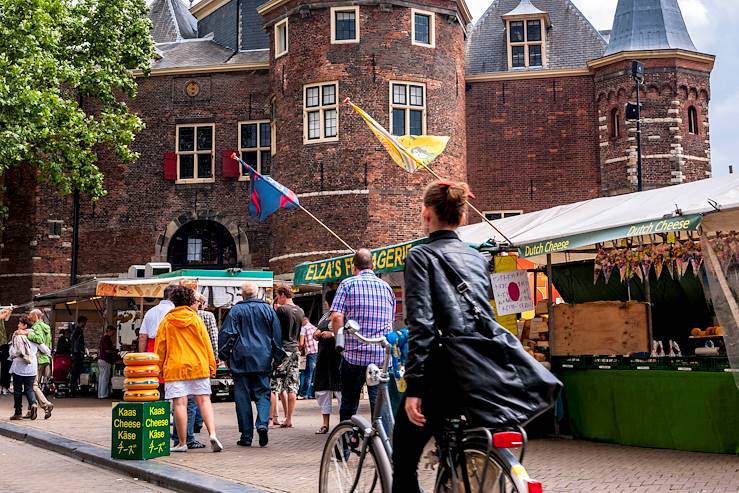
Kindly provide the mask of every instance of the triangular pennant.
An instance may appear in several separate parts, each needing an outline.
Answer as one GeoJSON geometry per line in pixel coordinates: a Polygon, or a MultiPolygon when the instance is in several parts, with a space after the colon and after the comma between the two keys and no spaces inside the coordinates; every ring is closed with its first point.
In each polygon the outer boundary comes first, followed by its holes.
{"type": "Polygon", "coordinates": [[[674,263],[671,261],[669,261],[665,263],[667,264],[666,265],[669,276],[674,279],[675,278],[674,269],[674,263]]]}
{"type": "Polygon", "coordinates": [[[602,270],[602,265],[598,262],[597,258],[594,264],[594,269],[593,282],[594,286],[597,282],[602,270]]]}
{"type": "Polygon", "coordinates": [[[606,285],[607,284],[608,284],[613,268],[613,266],[609,263],[603,267],[603,273],[606,285]]]}
{"type": "Polygon", "coordinates": [[[664,265],[663,261],[660,260],[660,261],[654,263],[654,268],[656,276],[656,280],[660,278],[663,270],[664,265]]]}

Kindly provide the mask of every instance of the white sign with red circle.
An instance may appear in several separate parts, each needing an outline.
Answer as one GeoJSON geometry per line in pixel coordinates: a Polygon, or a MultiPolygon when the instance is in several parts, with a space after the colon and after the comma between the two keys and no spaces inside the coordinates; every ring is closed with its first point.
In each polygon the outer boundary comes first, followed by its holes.
{"type": "Polygon", "coordinates": [[[495,273],[491,275],[492,287],[498,315],[505,315],[523,312],[533,310],[534,306],[529,286],[528,273],[524,270],[517,270],[507,272],[495,273]]]}

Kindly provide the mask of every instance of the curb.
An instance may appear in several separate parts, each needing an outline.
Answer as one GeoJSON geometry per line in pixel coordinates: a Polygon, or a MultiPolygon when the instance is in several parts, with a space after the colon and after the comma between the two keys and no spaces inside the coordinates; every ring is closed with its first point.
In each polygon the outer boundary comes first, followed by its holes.
{"type": "Polygon", "coordinates": [[[259,490],[252,487],[216,477],[153,461],[132,460],[127,462],[110,458],[110,451],[104,448],[35,429],[30,429],[8,423],[0,422],[0,435],[17,440],[97,466],[122,473],[166,488],[185,493],[268,493],[264,490],[259,490]]]}

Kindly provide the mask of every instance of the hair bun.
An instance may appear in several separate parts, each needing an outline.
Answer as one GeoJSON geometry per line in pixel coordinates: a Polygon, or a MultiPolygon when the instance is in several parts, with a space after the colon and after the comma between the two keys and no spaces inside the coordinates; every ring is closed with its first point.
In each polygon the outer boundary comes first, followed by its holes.
{"type": "Polygon", "coordinates": [[[461,205],[465,203],[468,197],[469,193],[469,188],[467,184],[462,182],[457,183],[452,183],[448,184],[447,192],[446,193],[447,197],[447,201],[452,205],[457,206],[461,205]]]}

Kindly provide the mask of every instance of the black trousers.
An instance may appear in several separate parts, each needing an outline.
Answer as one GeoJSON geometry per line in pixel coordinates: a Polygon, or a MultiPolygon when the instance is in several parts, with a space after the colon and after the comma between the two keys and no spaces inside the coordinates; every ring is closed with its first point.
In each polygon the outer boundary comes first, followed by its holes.
{"type": "Polygon", "coordinates": [[[37,403],[33,387],[36,377],[35,375],[29,376],[22,376],[13,374],[14,402],[15,414],[18,415],[22,414],[22,400],[24,393],[28,402],[29,410],[31,406],[37,404],[37,403]]]}
{"type": "Polygon", "coordinates": [[[76,393],[79,389],[80,381],[80,376],[83,372],[84,368],[84,357],[82,353],[72,353],[72,361],[71,380],[70,384],[72,393],[76,393]]]}
{"type": "Polygon", "coordinates": [[[10,369],[12,363],[9,359],[9,344],[5,344],[0,346],[0,387],[5,389],[9,389],[11,380],[10,369]]]}
{"type": "Polygon", "coordinates": [[[393,493],[420,493],[417,474],[417,468],[424,448],[431,438],[440,430],[443,423],[436,417],[436,413],[422,401],[422,411],[426,419],[426,426],[420,427],[411,423],[405,410],[405,396],[401,401],[397,412],[393,437],[393,467],[394,471],[393,484],[393,493]]]}

